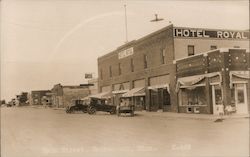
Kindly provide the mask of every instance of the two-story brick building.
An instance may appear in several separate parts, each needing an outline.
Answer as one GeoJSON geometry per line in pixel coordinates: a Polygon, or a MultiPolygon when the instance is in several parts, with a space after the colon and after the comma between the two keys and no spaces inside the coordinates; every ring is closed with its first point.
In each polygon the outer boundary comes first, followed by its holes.
{"type": "Polygon", "coordinates": [[[99,83],[98,88],[100,93],[105,92],[110,92],[113,94],[112,101],[115,104],[119,103],[119,97],[128,97],[132,103],[136,105],[139,108],[154,111],[161,109],[165,111],[179,112],[178,103],[178,99],[176,95],[176,86],[177,82],[176,73],[176,65],[174,61],[184,57],[186,57],[202,53],[214,49],[225,47],[249,48],[249,31],[225,30],[206,29],[198,28],[192,28],[176,27],[170,25],[137,40],[132,41],[121,46],[115,50],[103,56],[98,58],[98,65],[99,83]]]}

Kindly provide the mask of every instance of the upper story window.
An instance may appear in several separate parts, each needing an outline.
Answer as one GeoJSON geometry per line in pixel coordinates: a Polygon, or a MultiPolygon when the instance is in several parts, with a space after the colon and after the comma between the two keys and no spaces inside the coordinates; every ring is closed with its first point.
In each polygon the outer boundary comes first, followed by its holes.
{"type": "Polygon", "coordinates": [[[119,63],[118,66],[118,74],[121,75],[121,63],[119,63]]]}
{"type": "Polygon", "coordinates": [[[188,45],[188,56],[190,56],[194,55],[195,49],[194,50],[194,45],[188,45]]]}
{"type": "Polygon", "coordinates": [[[148,68],[148,57],[145,53],[144,55],[144,67],[145,69],[148,68]]]}
{"type": "Polygon", "coordinates": [[[166,53],[166,49],[162,49],[161,54],[161,63],[164,64],[165,64],[165,59],[166,53]]]}
{"type": "Polygon", "coordinates": [[[111,78],[112,76],[112,66],[109,66],[109,74],[111,78]]]}
{"type": "Polygon", "coordinates": [[[131,72],[134,72],[134,62],[133,58],[131,58],[130,63],[131,68],[131,72]]]}
{"type": "Polygon", "coordinates": [[[211,50],[217,49],[217,46],[215,45],[211,45],[210,47],[210,51],[211,50]]]}
{"type": "Polygon", "coordinates": [[[240,48],[240,46],[234,46],[234,48],[240,48]]]}

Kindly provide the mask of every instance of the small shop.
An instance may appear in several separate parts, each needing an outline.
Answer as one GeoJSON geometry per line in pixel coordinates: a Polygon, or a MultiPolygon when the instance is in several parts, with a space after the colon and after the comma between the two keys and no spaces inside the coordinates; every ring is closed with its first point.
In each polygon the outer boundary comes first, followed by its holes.
{"type": "Polygon", "coordinates": [[[170,100],[169,82],[169,75],[163,75],[161,76],[153,77],[149,78],[149,85],[147,89],[149,90],[150,104],[150,111],[155,111],[160,110],[166,108],[171,105],[170,100]]]}
{"type": "Polygon", "coordinates": [[[134,88],[123,94],[122,93],[121,102],[122,102],[126,104],[134,105],[135,106],[135,110],[144,110],[146,109],[145,100],[145,88],[143,87],[137,87],[139,88],[134,88]]]}
{"type": "Polygon", "coordinates": [[[221,85],[221,74],[218,72],[214,72],[216,73],[211,73],[186,77],[178,78],[177,83],[178,100],[179,104],[179,110],[180,112],[189,113],[211,113],[211,109],[213,109],[212,113],[217,114],[223,114],[224,107],[223,106],[223,97],[221,85]],[[213,103],[208,103],[211,101],[213,103]],[[212,100],[209,99],[212,98],[212,100]]]}

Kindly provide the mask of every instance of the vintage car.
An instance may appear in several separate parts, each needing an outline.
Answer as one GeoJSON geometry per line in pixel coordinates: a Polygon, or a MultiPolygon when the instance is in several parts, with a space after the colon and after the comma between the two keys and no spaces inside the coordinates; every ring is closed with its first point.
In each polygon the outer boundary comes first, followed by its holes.
{"type": "Polygon", "coordinates": [[[90,103],[88,109],[88,113],[90,114],[94,114],[98,111],[100,111],[107,112],[111,114],[115,114],[116,112],[116,106],[109,104],[108,104],[106,99],[102,99],[96,98],[91,97],[90,100],[91,98],[90,103]]]}
{"type": "Polygon", "coordinates": [[[126,114],[129,113],[133,118],[134,114],[134,109],[135,111],[134,105],[133,105],[130,103],[125,101],[121,101],[121,102],[117,107],[117,115],[120,116],[121,114],[122,113],[126,114]]]}
{"type": "Polygon", "coordinates": [[[74,100],[73,99],[72,104],[69,105],[66,109],[66,113],[74,113],[76,111],[80,111],[86,113],[87,113],[88,108],[88,104],[85,100],[77,99],[78,100],[74,100]]]}

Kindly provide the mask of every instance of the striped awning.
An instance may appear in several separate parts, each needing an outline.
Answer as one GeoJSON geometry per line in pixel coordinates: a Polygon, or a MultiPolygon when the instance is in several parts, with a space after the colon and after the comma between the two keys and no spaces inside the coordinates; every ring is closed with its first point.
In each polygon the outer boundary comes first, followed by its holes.
{"type": "Polygon", "coordinates": [[[104,92],[100,93],[88,96],[91,98],[105,99],[111,98],[111,92],[104,92]]]}
{"type": "Polygon", "coordinates": [[[116,90],[111,92],[113,93],[111,94],[122,94],[128,92],[130,90],[116,90]]]}
{"type": "Polygon", "coordinates": [[[141,96],[145,96],[145,87],[137,87],[139,88],[134,88],[123,94],[122,97],[126,97],[141,96]]]}
{"type": "Polygon", "coordinates": [[[167,88],[168,92],[169,90],[169,84],[160,84],[158,85],[148,86],[148,89],[156,89],[163,88],[167,88]]]}

